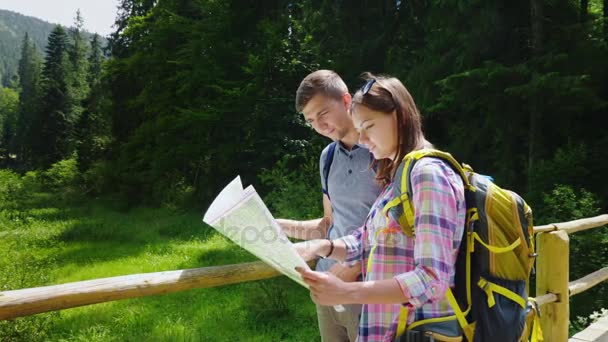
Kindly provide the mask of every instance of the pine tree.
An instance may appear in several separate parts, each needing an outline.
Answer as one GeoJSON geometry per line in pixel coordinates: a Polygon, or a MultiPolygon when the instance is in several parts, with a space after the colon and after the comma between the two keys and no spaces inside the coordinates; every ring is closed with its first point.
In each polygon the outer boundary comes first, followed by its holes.
{"type": "MultiPolygon", "coordinates": [[[[69,104],[70,108],[69,113],[69,120],[73,123],[77,122],[83,111],[83,102],[89,94],[89,86],[87,81],[88,63],[87,57],[89,48],[83,30],[84,20],[79,10],[77,10],[73,27],[70,28],[68,33],[70,40],[68,47],[68,54],[70,62],[70,66],[68,76],[68,84],[69,104]]],[[[71,141],[69,145],[73,145],[76,141],[71,141]]],[[[76,140],[75,137],[70,137],[70,140],[76,140]]]]}
{"type": "Polygon", "coordinates": [[[11,88],[4,88],[0,87],[0,164],[4,167],[11,166],[12,158],[10,148],[15,135],[18,107],[18,95],[17,91],[11,88]]]}
{"type": "Polygon", "coordinates": [[[72,132],[73,126],[70,116],[70,100],[68,90],[68,74],[69,70],[68,47],[68,37],[65,31],[61,26],[57,25],[49,36],[42,76],[42,106],[40,116],[40,124],[30,138],[34,139],[33,156],[35,165],[45,167],[66,157],[70,154],[69,143],[69,138],[72,132]]]}
{"type": "Polygon", "coordinates": [[[42,60],[35,45],[26,33],[23,40],[21,54],[18,71],[20,82],[19,108],[16,126],[15,138],[9,146],[9,150],[17,155],[17,162],[21,168],[27,169],[31,164],[31,156],[33,145],[32,139],[34,131],[38,132],[40,130],[34,128],[40,123],[39,112],[40,114],[41,78],[41,74],[42,60]]]}
{"type": "Polygon", "coordinates": [[[87,81],[90,92],[87,98],[84,102],[84,110],[77,126],[78,145],[77,152],[78,167],[83,172],[87,170],[93,162],[101,158],[111,139],[109,123],[105,113],[105,104],[106,100],[102,80],[102,65],[103,59],[99,34],[95,34],[91,41],[90,55],[88,61],[88,66],[87,81]]]}

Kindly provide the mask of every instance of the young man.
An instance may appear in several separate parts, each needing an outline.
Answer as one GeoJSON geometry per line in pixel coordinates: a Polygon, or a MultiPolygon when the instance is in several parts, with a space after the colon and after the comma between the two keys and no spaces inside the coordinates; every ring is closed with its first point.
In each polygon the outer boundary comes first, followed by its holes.
{"type": "MultiPolygon", "coordinates": [[[[374,179],[376,173],[369,167],[373,157],[366,148],[358,144],[359,136],[348,113],[351,101],[351,96],[345,83],[335,72],[328,70],[318,70],[305,77],[298,88],[296,95],[296,110],[302,113],[307,123],[318,133],[334,141],[323,150],[320,157],[320,170],[323,193],[323,204],[324,214],[322,218],[306,221],[280,219],[276,220],[288,236],[305,240],[325,238],[334,239],[350,234],[363,224],[372,204],[380,193],[380,189],[374,179]]],[[[321,337],[323,342],[348,341],[355,341],[358,331],[361,305],[345,305],[345,312],[336,312],[333,307],[317,305],[317,313],[321,337]]],[[[361,265],[349,266],[338,264],[329,259],[320,259],[315,270],[331,272],[346,281],[355,281],[361,273],[361,265]]]]}

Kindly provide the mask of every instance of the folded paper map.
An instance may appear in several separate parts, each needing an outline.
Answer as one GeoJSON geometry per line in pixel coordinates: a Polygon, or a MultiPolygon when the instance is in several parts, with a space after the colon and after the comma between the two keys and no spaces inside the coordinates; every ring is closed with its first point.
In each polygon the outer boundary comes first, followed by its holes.
{"type": "Polygon", "coordinates": [[[309,267],[296,251],[291,242],[283,232],[260,197],[252,186],[243,189],[240,178],[238,176],[223,189],[210,206],[204,216],[203,221],[275,269],[307,288],[300,275],[295,269],[296,265],[308,270],[309,267]]]}

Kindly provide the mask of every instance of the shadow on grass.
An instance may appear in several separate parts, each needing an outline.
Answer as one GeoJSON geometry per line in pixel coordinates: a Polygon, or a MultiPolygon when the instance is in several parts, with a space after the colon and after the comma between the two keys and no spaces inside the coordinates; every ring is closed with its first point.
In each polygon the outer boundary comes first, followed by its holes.
{"type": "MultiPolygon", "coordinates": [[[[197,267],[216,266],[233,264],[253,261],[257,261],[257,258],[245,250],[236,245],[230,245],[226,248],[211,248],[203,250],[196,258],[197,267]]],[[[189,267],[183,264],[179,266],[189,267]]]]}
{"type": "Polygon", "coordinates": [[[115,212],[104,209],[98,209],[89,216],[76,212],[71,218],[74,222],[63,231],[59,238],[63,241],[110,241],[139,243],[152,242],[170,239],[185,241],[195,239],[204,241],[209,238],[212,229],[203,223],[193,214],[177,214],[160,209],[140,209],[136,212],[129,214],[115,212]]]}
{"type": "Polygon", "coordinates": [[[92,244],[88,243],[77,247],[72,247],[68,249],[65,249],[56,255],[56,259],[59,264],[67,264],[71,263],[82,266],[85,265],[91,265],[96,263],[105,262],[126,258],[143,253],[148,247],[147,245],[129,244],[116,245],[115,243],[109,242],[101,242],[96,244],[92,244]]]}

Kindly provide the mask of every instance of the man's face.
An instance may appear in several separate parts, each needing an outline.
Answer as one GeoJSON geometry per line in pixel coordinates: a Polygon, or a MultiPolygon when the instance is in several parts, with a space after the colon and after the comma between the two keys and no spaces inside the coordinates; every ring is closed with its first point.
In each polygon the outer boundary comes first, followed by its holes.
{"type": "Polygon", "coordinates": [[[306,105],[302,111],[306,122],[320,134],[333,140],[340,140],[346,136],[350,130],[355,130],[352,121],[347,111],[350,104],[350,94],[345,94],[340,100],[332,99],[323,95],[315,95],[306,105]]]}

